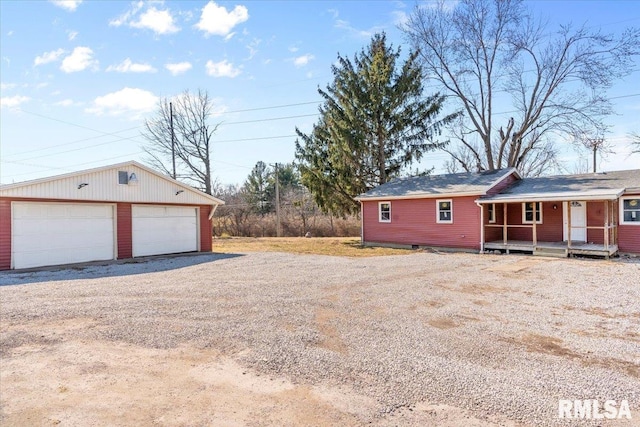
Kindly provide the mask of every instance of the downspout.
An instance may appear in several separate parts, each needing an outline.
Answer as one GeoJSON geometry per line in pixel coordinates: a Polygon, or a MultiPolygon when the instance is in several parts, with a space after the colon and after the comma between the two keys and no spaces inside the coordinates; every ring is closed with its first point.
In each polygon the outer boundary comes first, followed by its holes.
{"type": "Polygon", "coordinates": [[[363,203],[360,199],[359,203],[360,203],[361,223],[361,245],[364,246],[364,216],[363,207],[363,203]]]}
{"type": "Polygon", "coordinates": [[[476,203],[480,209],[480,254],[484,253],[484,240],[485,242],[484,233],[484,212],[483,205],[478,201],[476,201],[476,203]]]}

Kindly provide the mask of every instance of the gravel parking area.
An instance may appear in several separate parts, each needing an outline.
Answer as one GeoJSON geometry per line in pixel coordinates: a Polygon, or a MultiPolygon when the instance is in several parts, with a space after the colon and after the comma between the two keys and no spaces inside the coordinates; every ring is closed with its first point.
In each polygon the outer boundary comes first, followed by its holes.
{"type": "Polygon", "coordinates": [[[640,425],[640,264],[629,262],[547,259],[523,256],[424,253],[359,259],[278,253],[253,253],[232,255],[211,254],[151,260],[145,262],[23,273],[0,273],[0,423],[4,425],[98,425],[125,424],[150,425],[412,425],[471,426],[640,425]],[[558,419],[558,399],[628,400],[633,419],[580,421],[558,419]]]}

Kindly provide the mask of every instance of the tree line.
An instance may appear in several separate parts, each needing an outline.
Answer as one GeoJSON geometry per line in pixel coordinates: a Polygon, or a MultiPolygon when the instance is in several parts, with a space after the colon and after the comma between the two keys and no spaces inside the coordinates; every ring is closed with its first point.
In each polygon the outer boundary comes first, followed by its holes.
{"type": "MultiPolygon", "coordinates": [[[[339,55],[331,69],[333,80],[318,92],[323,101],[319,109],[320,116],[309,133],[296,128],[295,162],[281,166],[278,176],[283,191],[280,205],[287,235],[302,235],[315,228],[317,233],[351,233],[360,207],[353,197],[397,177],[431,172],[414,167],[424,158],[439,150],[450,156],[445,168],[450,172],[474,172],[515,166],[527,177],[558,171],[561,167],[558,140],[589,150],[606,150],[607,118],[613,111],[605,90],[633,71],[634,60],[640,53],[640,28],[629,28],[617,37],[589,27],[566,25],[550,29],[544,21],[534,16],[522,0],[462,0],[454,4],[440,0],[429,7],[416,5],[402,29],[410,51],[403,56],[401,49],[388,42],[385,33],[375,34],[368,45],[352,56],[339,55]],[[434,93],[425,93],[426,84],[438,86],[434,93]],[[336,228],[336,221],[346,221],[336,228]]],[[[243,185],[222,187],[212,185],[210,143],[217,126],[210,123],[213,104],[205,90],[193,94],[185,92],[173,101],[161,100],[157,114],[146,122],[146,149],[152,165],[228,202],[216,214],[218,232],[236,235],[273,235],[276,202],[274,167],[259,161],[243,185]]],[[[636,152],[640,152],[637,133],[630,136],[636,152]]]]}

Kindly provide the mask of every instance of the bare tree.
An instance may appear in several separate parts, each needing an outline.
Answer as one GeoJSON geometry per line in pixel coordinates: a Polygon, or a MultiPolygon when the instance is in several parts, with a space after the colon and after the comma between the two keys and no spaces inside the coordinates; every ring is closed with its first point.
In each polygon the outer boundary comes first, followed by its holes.
{"type": "Polygon", "coordinates": [[[631,139],[631,144],[632,148],[631,153],[633,154],[635,153],[640,154],[640,133],[631,132],[629,135],[631,139]]]}
{"type": "Polygon", "coordinates": [[[218,126],[210,123],[213,109],[213,102],[206,91],[200,90],[195,94],[191,94],[188,90],[173,99],[164,98],[159,101],[158,109],[153,118],[145,120],[145,129],[143,135],[147,142],[143,149],[150,156],[149,163],[170,176],[186,181],[208,194],[212,194],[211,139],[218,126]],[[176,175],[174,177],[173,159],[175,155],[176,175]]]}
{"type": "Polygon", "coordinates": [[[418,49],[428,78],[436,80],[457,102],[465,117],[452,132],[458,145],[446,148],[454,162],[465,170],[491,170],[507,167],[517,167],[528,175],[538,175],[557,161],[557,152],[552,140],[564,137],[577,142],[583,135],[603,135],[606,130],[604,117],[612,112],[611,104],[603,93],[615,80],[630,74],[633,56],[640,54],[640,29],[629,29],[618,38],[582,27],[561,26],[556,33],[550,33],[544,23],[532,17],[521,0],[462,0],[452,7],[450,2],[441,1],[435,5],[416,7],[403,29],[414,48],[418,49]],[[510,105],[510,112],[496,112],[496,105],[510,105]]]}

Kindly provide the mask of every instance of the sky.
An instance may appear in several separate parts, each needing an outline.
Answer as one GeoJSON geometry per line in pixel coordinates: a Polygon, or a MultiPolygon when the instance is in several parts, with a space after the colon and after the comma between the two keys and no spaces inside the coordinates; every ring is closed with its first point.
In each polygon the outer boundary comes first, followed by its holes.
{"type": "MultiPolygon", "coordinates": [[[[296,127],[308,133],[317,119],[321,99],[316,90],[332,81],[331,67],[339,54],[351,57],[367,45],[376,32],[386,31],[388,41],[408,52],[409,48],[399,28],[416,3],[396,1],[248,1],[229,2],[199,1],[22,1],[0,0],[0,183],[7,184],[133,160],[145,163],[143,129],[144,119],[152,117],[159,100],[186,91],[206,90],[214,100],[214,123],[220,123],[213,139],[213,175],[219,184],[242,184],[257,161],[286,163],[294,160],[296,127]]],[[[532,1],[527,4],[554,29],[561,23],[583,24],[616,34],[629,26],[640,26],[640,0],[624,1],[532,1]]],[[[612,152],[598,161],[598,170],[640,169],[640,155],[630,155],[629,131],[640,133],[640,57],[633,73],[609,90],[617,114],[607,119],[612,131],[606,136],[612,152]]],[[[428,153],[419,166],[444,173],[445,152],[428,153]]],[[[562,159],[568,171],[576,170],[581,156],[565,142],[562,159]]],[[[433,83],[426,82],[427,91],[437,90],[433,83]]]]}

